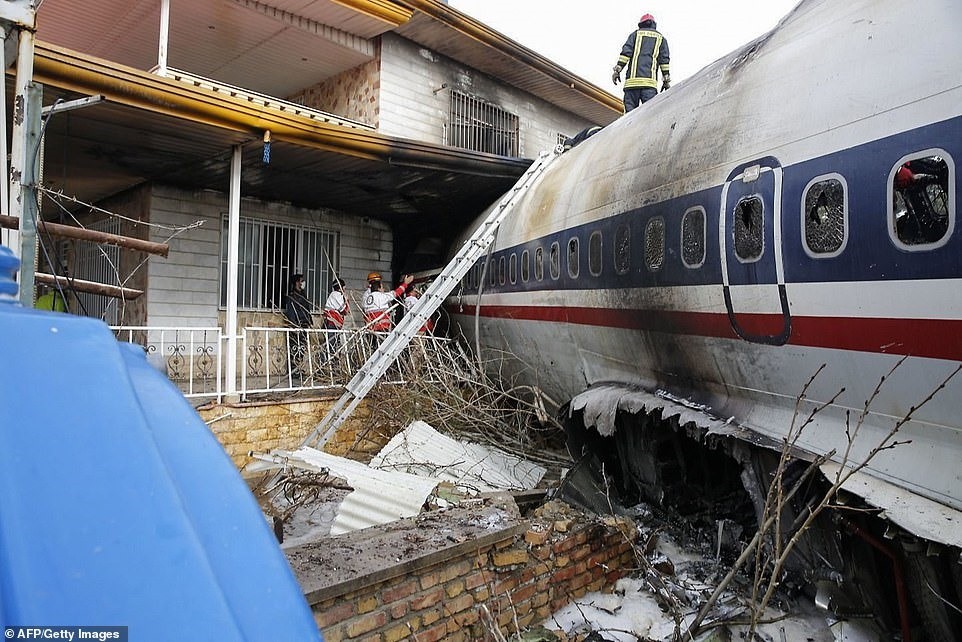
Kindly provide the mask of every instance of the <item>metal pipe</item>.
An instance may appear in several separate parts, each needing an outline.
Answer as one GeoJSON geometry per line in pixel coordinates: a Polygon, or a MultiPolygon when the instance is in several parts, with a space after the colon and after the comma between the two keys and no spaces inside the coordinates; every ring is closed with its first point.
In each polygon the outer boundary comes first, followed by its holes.
{"type": "MultiPolygon", "coordinates": [[[[19,37],[17,68],[13,103],[10,171],[9,175],[8,214],[21,219],[23,208],[23,199],[21,179],[27,157],[26,111],[27,99],[27,86],[31,83],[34,69],[33,34],[31,30],[20,28],[17,32],[19,37]]],[[[21,259],[21,241],[19,233],[11,232],[8,236],[8,242],[12,251],[21,259]]]]}
{"type": "Polygon", "coordinates": [[[838,516],[838,520],[848,531],[862,539],[882,553],[892,561],[899,613],[902,638],[903,642],[911,642],[911,628],[909,619],[908,598],[904,578],[904,573],[900,559],[890,547],[854,523],[844,517],[838,516]]]}
{"type": "MultiPolygon", "coordinates": [[[[37,231],[53,236],[83,240],[112,245],[156,255],[167,257],[169,252],[169,245],[100,231],[43,221],[37,221],[37,231]]],[[[0,215],[0,228],[13,229],[19,229],[20,219],[10,216],[0,215]]]]}
{"type": "Polygon", "coordinates": [[[75,291],[106,296],[126,300],[131,300],[143,295],[143,291],[135,289],[110,285],[63,276],[44,273],[36,273],[35,280],[39,283],[71,289],[75,291]]]}
{"type": "Polygon", "coordinates": [[[242,146],[234,146],[231,163],[231,174],[229,190],[228,232],[227,291],[226,326],[227,330],[226,395],[235,396],[237,389],[236,374],[237,365],[238,289],[239,232],[242,155],[242,146]]]}

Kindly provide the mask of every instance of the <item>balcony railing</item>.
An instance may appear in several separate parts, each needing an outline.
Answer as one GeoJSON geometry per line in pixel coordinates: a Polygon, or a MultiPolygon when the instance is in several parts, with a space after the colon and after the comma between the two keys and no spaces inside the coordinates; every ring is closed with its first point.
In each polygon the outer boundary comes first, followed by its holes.
{"type": "MultiPolygon", "coordinates": [[[[236,389],[243,400],[253,395],[295,392],[305,390],[334,391],[346,385],[387,334],[360,330],[338,330],[267,327],[245,327],[241,331],[237,368],[240,380],[236,389]]],[[[219,403],[226,388],[224,377],[226,336],[220,328],[127,326],[113,326],[113,330],[118,340],[131,342],[144,347],[149,362],[166,374],[187,398],[215,398],[219,403]]],[[[425,380],[436,376],[437,370],[428,366],[445,360],[450,340],[430,335],[417,335],[410,346],[389,369],[382,380],[388,383],[403,383],[413,377],[425,380]]]]}
{"type": "Polygon", "coordinates": [[[189,398],[215,397],[219,403],[222,396],[222,365],[221,350],[223,334],[220,328],[196,327],[110,326],[118,340],[129,342],[142,346],[146,352],[148,361],[162,372],[189,398]]]}

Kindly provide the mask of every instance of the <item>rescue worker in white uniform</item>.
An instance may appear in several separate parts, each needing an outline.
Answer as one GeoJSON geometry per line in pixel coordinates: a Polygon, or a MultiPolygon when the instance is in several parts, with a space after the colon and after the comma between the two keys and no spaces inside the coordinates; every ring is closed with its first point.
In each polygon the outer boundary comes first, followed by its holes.
{"type": "Polygon", "coordinates": [[[363,310],[366,328],[375,332],[389,332],[393,326],[390,310],[395,301],[403,297],[408,287],[415,278],[411,275],[405,275],[401,284],[395,289],[389,292],[384,292],[380,273],[373,272],[368,275],[369,290],[365,294],[363,302],[363,310]]]}

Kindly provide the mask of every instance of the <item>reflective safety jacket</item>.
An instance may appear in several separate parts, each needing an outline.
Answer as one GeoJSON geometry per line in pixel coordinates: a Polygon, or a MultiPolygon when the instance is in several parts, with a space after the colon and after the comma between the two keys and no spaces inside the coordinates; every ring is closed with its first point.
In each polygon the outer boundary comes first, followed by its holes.
{"type": "Polygon", "coordinates": [[[392,327],[392,321],[390,315],[390,310],[395,300],[403,296],[407,286],[403,284],[391,292],[373,291],[368,290],[365,294],[363,301],[363,310],[367,329],[377,332],[383,332],[390,331],[392,327]]]}
{"type": "Polygon", "coordinates": [[[629,35],[622,49],[617,65],[620,68],[628,67],[624,84],[624,88],[657,88],[657,68],[661,71],[663,77],[669,74],[669,50],[667,41],[658,31],[651,29],[639,29],[629,35]]]}

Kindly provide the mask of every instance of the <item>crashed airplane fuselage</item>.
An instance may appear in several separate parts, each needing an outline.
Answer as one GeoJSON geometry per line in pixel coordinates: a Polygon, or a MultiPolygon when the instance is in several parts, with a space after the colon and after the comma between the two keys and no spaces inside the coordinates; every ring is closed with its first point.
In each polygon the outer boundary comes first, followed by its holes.
{"type": "MultiPolygon", "coordinates": [[[[955,227],[960,180],[954,164],[962,157],[962,58],[954,54],[962,6],[954,0],[909,5],[891,0],[803,0],[775,29],[616,121],[555,161],[502,225],[488,259],[475,265],[449,303],[454,318],[472,341],[517,355],[516,372],[562,403],[602,385],[667,393],[778,443],[791,426],[818,409],[796,444],[804,451],[860,463],[899,423],[898,446],[875,454],[863,472],[903,498],[921,498],[957,514],[962,510],[962,376],[951,378],[962,356],[962,237],[955,227]],[[849,437],[863,413],[857,438],[849,437]]],[[[936,538],[958,547],[958,527],[936,538]]]]}

